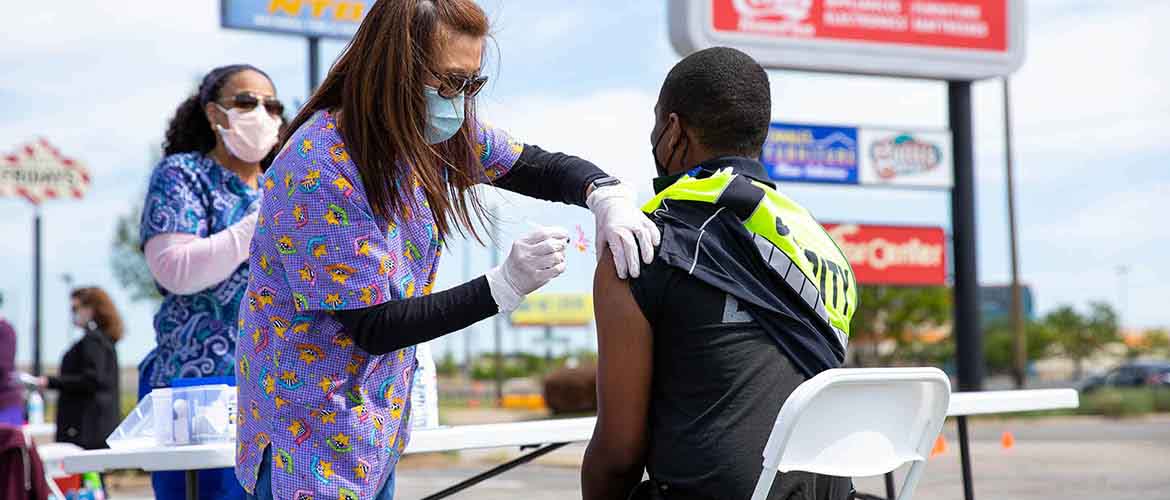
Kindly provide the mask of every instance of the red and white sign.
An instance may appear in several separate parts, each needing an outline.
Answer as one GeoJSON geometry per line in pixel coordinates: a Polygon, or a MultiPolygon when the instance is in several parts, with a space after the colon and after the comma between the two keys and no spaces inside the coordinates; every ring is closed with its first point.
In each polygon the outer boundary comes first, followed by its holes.
{"type": "Polygon", "coordinates": [[[732,46],[748,52],[765,66],[820,71],[911,76],[944,79],[975,79],[1009,74],[1022,63],[1024,40],[1024,0],[669,0],[671,38],[677,50],[684,54],[716,45],[732,46]]]}
{"type": "Polygon", "coordinates": [[[43,200],[67,197],[82,198],[87,190],[90,182],[89,174],[85,166],[75,160],[64,156],[53,146],[43,139],[19,147],[15,152],[0,157],[0,196],[22,196],[35,205],[40,204],[43,200]]]}
{"type": "Polygon", "coordinates": [[[938,227],[917,227],[849,224],[824,224],[825,229],[841,248],[852,266],[858,283],[880,285],[913,285],[940,286],[945,284],[946,274],[946,236],[944,230],[938,227]]]}

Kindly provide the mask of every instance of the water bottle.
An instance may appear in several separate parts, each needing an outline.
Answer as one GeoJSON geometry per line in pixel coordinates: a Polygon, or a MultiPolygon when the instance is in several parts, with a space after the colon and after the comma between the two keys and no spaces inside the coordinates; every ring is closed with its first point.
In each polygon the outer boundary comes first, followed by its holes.
{"type": "Polygon", "coordinates": [[[44,424],[44,400],[38,391],[32,391],[29,396],[27,402],[28,420],[29,424],[44,424]]]}
{"type": "Polygon", "coordinates": [[[99,474],[95,472],[87,472],[82,475],[83,490],[79,498],[81,500],[105,500],[104,492],[99,474]]]}
{"type": "Polygon", "coordinates": [[[413,428],[433,428],[439,426],[439,418],[436,367],[430,348],[429,343],[423,343],[416,346],[416,355],[417,365],[413,377],[413,384],[411,396],[411,422],[413,428]]]}

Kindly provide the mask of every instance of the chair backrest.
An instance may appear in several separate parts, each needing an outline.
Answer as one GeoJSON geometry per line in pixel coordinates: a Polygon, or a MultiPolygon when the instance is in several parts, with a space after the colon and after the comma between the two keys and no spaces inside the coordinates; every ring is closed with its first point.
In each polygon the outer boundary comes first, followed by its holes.
{"type": "Polygon", "coordinates": [[[889,472],[906,463],[925,460],[944,422],[949,401],[950,385],[947,376],[937,368],[879,368],[875,369],[834,369],[823,372],[801,384],[787,399],[779,413],[764,451],[764,469],[760,483],[770,483],[776,472],[801,471],[845,477],[875,476],[889,472]]]}

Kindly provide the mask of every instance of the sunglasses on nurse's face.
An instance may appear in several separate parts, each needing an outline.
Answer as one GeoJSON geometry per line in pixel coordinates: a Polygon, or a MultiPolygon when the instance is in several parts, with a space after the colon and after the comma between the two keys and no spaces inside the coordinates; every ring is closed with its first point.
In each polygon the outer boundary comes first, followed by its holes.
{"type": "Polygon", "coordinates": [[[439,82],[437,89],[440,96],[446,99],[452,99],[463,93],[468,98],[475,97],[487,82],[489,77],[477,75],[465,75],[453,73],[441,74],[431,71],[431,73],[439,82]]]}
{"type": "Polygon", "coordinates": [[[268,113],[275,116],[281,116],[284,110],[284,106],[279,100],[274,97],[261,97],[251,93],[240,93],[233,97],[223,99],[222,102],[230,108],[236,108],[246,112],[249,111],[262,104],[268,113]]]}

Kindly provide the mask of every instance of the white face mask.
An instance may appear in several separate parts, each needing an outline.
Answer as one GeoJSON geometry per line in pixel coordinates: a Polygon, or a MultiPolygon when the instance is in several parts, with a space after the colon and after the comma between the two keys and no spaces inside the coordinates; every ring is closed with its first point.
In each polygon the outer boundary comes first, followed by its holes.
{"type": "Polygon", "coordinates": [[[228,116],[229,128],[225,128],[217,124],[216,127],[230,153],[238,159],[251,163],[256,163],[263,159],[275,145],[278,139],[279,123],[278,119],[269,114],[264,106],[257,106],[250,111],[244,112],[237,108],[226,109],[216,104],[228,116]]]}

